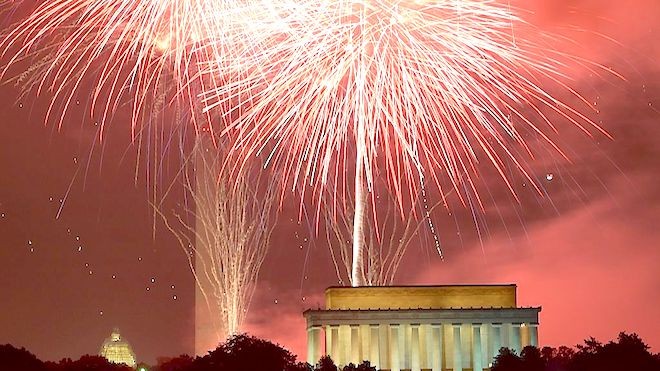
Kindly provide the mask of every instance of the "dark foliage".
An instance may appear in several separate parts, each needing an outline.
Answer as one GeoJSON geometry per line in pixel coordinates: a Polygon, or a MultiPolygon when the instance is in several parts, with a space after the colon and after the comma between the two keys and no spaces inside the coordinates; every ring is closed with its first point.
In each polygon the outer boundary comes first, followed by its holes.
{"type": "Polygon", "coordinates": [[[584,345],[578,345],[578,350],[575,354],[570,364],[569,371],[595,371],[644,370],[655,371],[660,370],[660,359],[649,352],[649,347],[635,334],[620,333],[616,342],[612,341],[604,345],[592,338],[586,341],[584,345]]]}
{"type": "Polygon", "coordinates": [[[234,336],[204,357],[197,358],[193,363],[190,371],[217,371],[221,370],[242,371],[308,371],[310,367],[306,364],[297,362],[295,356],[287,350],[266,340],[242,334],[234,336]]]}
{"type": "Polygon", "coordinates": [[[344,367],[342,371],[376,371],[376,368],[372,366],[371,365],[369,361],[364,361],[358,365],[355,365],[351,363],[348,365],[344,367]]]}
{"type": "Polygon", "coordinates": [[[47,367],[48,371],[133,371],[133,368],[122,364],[117,364],[109,362],[106,358],[100,356],[88,355],[84,355],[79,360],[73,361],[70,359],[64,359],[57,363],[48,362],[47,367]]]}
{"type": "Polygon", "coordinates": [[[174,358],[158,359],[158,365],[153,369],[156,371],[186,371],[190,369],[195,359],[187,355],[183,354],[178,357],[174,358]]]}
{"type": "Polygon", "coordinates": [[[337,371],[337,367],[331,357],[327,355],[322,357],[321,357],[319,361],[314,369],[316,371],[337,371]]]}
{"type": "Polygon", "coordinates": [[[649,353],[649,347],[635,334],[620,333],[616,341],[611,341],[605,345],[592,338],[585,340],[584,344],[577,345],[577,351],[566,347],[555,348],[545,347],[539,351],[536,347],[525,347],[519,356],[507,348],[502,348],[494,363],[491,371],[660,371],[660,356],[649,353]]]}
{"type": "Polygon", "coordinates": [[[41,371],[46,370],[45,365],[34,355],[25,349],[23,348],[18,349],[8,344],[4,345],[0,345],[0,369],[7,370],[41,371]]]}

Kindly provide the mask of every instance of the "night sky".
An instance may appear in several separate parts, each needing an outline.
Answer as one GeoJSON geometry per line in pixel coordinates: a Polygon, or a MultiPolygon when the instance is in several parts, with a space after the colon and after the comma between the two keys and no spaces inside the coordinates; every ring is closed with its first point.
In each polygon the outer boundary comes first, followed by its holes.
{"type": "MultiPolygon", "coordinates": [[[[660,349],[660,277],[659,269],[660,169],[660,4],[657,0],[622,2],[595,0],[545,1],[525,5],[536,13],[529,18],[543,28],[564,35],[575,42],[567,47],[624,75],[625,81],[608,74],[596,76],[584,70],[572,74],[572,85],[599,108],[593,118],[614,136],[612,141],[600,135],[590,139],[576,130],[562,131],[561,145],[569,151],[571,162],[547,155],[529,161],[547,196],[540,197],[520,178],[521,202],[516,204],[500,183],[482,180],[491,193],[475,224],[472,214],[455,203],[448,209],[439,208],[432,214],[446,259],[442,262],[422,238],[408,249],[397,284],[518,283],[519,305],[542,306],[540,336],[541,345],[575,345],[591,335],[601,340],[613,339],[619,331],[637,332],[657,353],[660,349]]],[[[149,204],[151,182],[127,128],[128,113],[117,113],[102,143],[98,143],[95,126],[82,100],[62,129],[43,122],[48,96],[18,98],[18,91],[12,84],[0,86],[0,342],[23,346],[49,361],[96,352],[113,327],[119,327],[141,361],[154,362],[159,357],[193,352],[193,280],[186,258],[175,240],[153,217],[149,204]]],[[[246,331],[278,342],[304,357],[305,332],[302,310],[322,305],[323,288],[338,284],[323,235],[318,237],[305,219],[299,224],[296,199],[284,203],[247,321],[246,331]]],[[[166,160],[159,186],[169,185],[180,161],[175,152],[166,160]]],[[[172,195],[184,193],[175,185],[172,195]]]]}

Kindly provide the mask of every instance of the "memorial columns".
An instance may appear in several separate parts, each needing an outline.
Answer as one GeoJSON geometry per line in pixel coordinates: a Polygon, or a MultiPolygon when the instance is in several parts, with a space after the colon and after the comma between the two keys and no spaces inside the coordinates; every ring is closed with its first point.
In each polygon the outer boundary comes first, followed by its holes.
{"type": "Polygon", "coordinates": [[[491,353],[489,356],[489,363],[492,363],[497,355],[499,354],[499,351],[502,346],[502,334],[501,330],[502,326],[501,323],[493,323],[491,328],[492,332],[490,338],[491,345],[490,350],[491,348],[491,353]]]}
{"type": "Polygon", "coordinates": [[[320,359],[321,355],[321,326],[312,326],[307,329],[307,359],[308,363],[314,365],[320,359]]]}
{"type": "Polygon", "coordinates": [[[461,323],[456,323],[452,325],[453,329],[453,364],[452,371],[462,371],[462,352],[461,329],[461,323]]]}
{"type": "Polygon", "coordinates": [[[360,354],[359,359],[361,363],[364,360],[371,360],[370,343],[371,334],[370,325],[366,324],[360,324],[359,327],[360,349],[360,354]]]}
{"type": "Polygon", "coordinates": [[[371,361],[371,365],[377,369],[381,369],[380,354],[379,348],[380,342],[379,334],[380,330],[380,325],[376,324],[372,324],[368,326],[370,331],[369,348],[369,360],[371,361]]]}
{"type": "Polygon", "coordinates": [[[483,371],[483,366],[482,362],[483,358],[482,351],[482,339],[481,324],[474,324],[472,330],[473,328],[472,341],[472,367],[473,371],[483,371]]]}
{"type": "Polygon", "coordinates": [[[538,335],[538,323],[531,323],[529,326],[529,345],[539,348],[538,335]]]}
{"type": "Polygon", "coordinates": [[[420,352],[420,324],[411,324],[411,341],[410,345],[411,361],[410,367],[412,371],[421,371],[420,352]]]}
{"type": "Polygon", "coordinates": [[[379,327],[379,335],[378,340],[380,368],[383,369],[389,369],[390,365],[389,348],[388,349],[389,339],[390,335],[389,326],[385,324],[381,324],[379,327]]]}
{"type": "Polygon", "coordinates": [[[427,353],[428,357],[427,368],[429,368],[433,371],[442,371],[443,343],[443,329],[441,324],[431,324],[427,329],[427,353]]]}
{"type": "Polygon", "coordinates": [[[521,340],[521,323],[512,323],[509,338],[509,346],[516,354],[520,355],[522,347],[521,340]]]}
{"type": "Polygon", "coordinates": [[[335,325],[331,325],[327,327],[329,327],[329,331],[327,331],[327,335],[330,337],[330,341],[326,343],[328,348],[326,353],[331,357],[336,364],[340,361],[339,336],[339,326],[335,325]]]}
{"type": "Polygon", "coordinates": [[[402,331],[402,327],[398,324],[389,324],[390,334],[389,338],[390,342],[390,367],[391,371],[401,371],[400,362],[402,354],[400,354],[402,349],[399,343],[400,336],[399,335],[402,331]]]}
{"type": "Polygon", "coordinates": [[[361,348],[360,339],[359,325],[350,325],[350,346],[348,354],[349,357],[346,364],[350,363],[359,364],[361,360],[360,351],[361,348]]]}

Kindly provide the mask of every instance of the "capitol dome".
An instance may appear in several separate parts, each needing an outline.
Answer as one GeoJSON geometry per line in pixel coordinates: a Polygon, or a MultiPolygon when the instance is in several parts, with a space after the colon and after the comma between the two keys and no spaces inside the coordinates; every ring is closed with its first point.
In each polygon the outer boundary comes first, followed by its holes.
{"type": "Polygon", "coordinates": [[[136,367],[136,362],[135,355],[129,343],[122,339],[119,330],[115,328],[108,339],[106,339],[101,347],[99,355],[104,357],[111,362],[120,364],[122,363],[132,367],[136,367]]]}

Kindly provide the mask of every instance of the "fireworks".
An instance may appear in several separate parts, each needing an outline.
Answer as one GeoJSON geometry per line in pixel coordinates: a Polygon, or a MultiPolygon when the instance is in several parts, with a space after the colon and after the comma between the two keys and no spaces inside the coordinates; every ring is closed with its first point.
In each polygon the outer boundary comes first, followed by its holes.
{"type": "MultiPolygon", "coordinates": [[[[365,209],[371,198],[376,177],[384,176],[403,216],[406,200],[414,200],[427,178],[444,194],[452,188],[463,205],[482,205],[476,183],[485,163],[489,164],[512,194],[517,197],[509,175],[516,170],[531,184],[537,184],[526,168],[524,152],[533,158],[534,154],[530,141],[540,141],[561,156],[566,156],[553,139],[558,132],[560,123],[567,123],[590,135],[605,132],[577,109],[552,94],[554,88],[571,95],[570,101],[589,103],[564,82],[565,65],[580,63],[579,59],[550,48],[549,37],[525,23],[508,3],[491,0],[381,1],[344,1],[298,2],[299,6],[282,21],[289,25],[286,32],[272,32],[271,45],[255,51],[234,67],[243,74],[231,82],[206,91],[204,96],[207,111],[240,99],[250,105],[233,118],[225,132],[238,137],[234,151],[245,158],[264,153],[269,157],[267,164],[282,169],[284,186],[298,190],[304,195],[310,191],[319,206],[328,193],[336,203],[347,199],[347,182],[355,181],[353,229],[352,285],[364,284],[366,264],[363,255],[365,209]],[[347,175],[354,164],[354,175],[347,175]]],[[[208,69],[210,75],[228,73],[219,64],[208,69]]]]}
{"type": "MultiPolygon", "coordinates": [[[[231,183],[227,172],[221,170],[222,161],[208,139],[198,139],[193,153],[184,184],[194,203],[194,209],[185,207],[185,215],[175,214],[171,217],[158,210],[167,227],[177,238],[188,259],[199,289],[209,306],[219,309],[220,328],[213,329],[218,333],[217,341],[238,333],[245,318],[256,287],[257,278],[268,248],[270,236],[275,224],[275,196],[271,189],[263,194],[258,192],[261,177],[258,173],[251,177],[247,175],[236,182],[231,183]]],[[[209,308],[211,313],[219,312],[209,308]]]]}
{"type": "Polygon", "coordinates": [[[55,116],[60,127],[80,94],[89,98],[91,112],[103,126],[121,104],[130,104],[132,108],[132,128],[135,136],[143,119],[150,121],[151,110],[149,106],[161,106],[184,96],[192,111],[197,111],[194,101],[197,90],[212,88],[214,79],[203,81],[198,77],[198,64],[205,65],[210,60],[230,59],[231,53],[239,52],[237,45],[238,29],[245,28],[245,12],[251,12],[255,17],[259,14],[251,8],[244,8],[239,1],[192,0],[144,0],[140,1],[126,0],[59,0],[42,2],[33,10],[28,2],[6,3],[1,7],[30,11],[26,17],[6,31],[0,43],[0,49],[5,66],[0,73],[4,80],[9,75],[9,70],[16,65],[32,64],[11,80],[25,91],[48,92],[52,97],[47,119],[55,116]],[[222,43],[211,43],[209,40],[222,39],[222,43]]]}
{"type": "Polygon", "coordinates": [[[42,49],[36,62],[42,72],[28,84],[39,90],[51,90],[66,112],[87,76],[92,82],[92,111],[100,111],[102,124],[126,96],[132,102],[134,132],[144,108],[164,85],[175,87],[167,101],[184,97],[194,112],[198,90],[207,110],[220,115],[222,133],[235,140],[232,155],[239,159],[238,169],[248,166],[257,155],[265,154],[267,164],[283,174],[282,189],[297,189],[305,200],[309,188],[318,206],[329,194],[338,204],[348,200],[347,193],[354,193],[352,284],[361,284],[364,274],[363,250],[365,215],[370,207],[376,215],[373,189],[376,177],[384,177],[403,217],[406,203],[415,199],[425,181],[435,185],[443,196],[451,188],[463,205],[482,205],[476,183],[487,163],[515,197],[515,190],[509,175],[515,170],[530,184],[537,185],[525,166],[525,155],[535,156],[530,141],[541,141],[565,158],[556,141],[560,123],[567,123],[590,135],[597,132],[608,135],[565,99],[557,99],[556,88],[568,93],[574,101],[589,103],[565,83],[565,66],[583,61],[552,49],[550,39],[524,22],[508,2],[493,0],[340,0],[336,1],[288,0],[269,1],[163,0],[62,0],[43,3],[5,37],[0,47],[10,66],[42,49]],[[353,180],[354,191],[346,189],[353,180]],[[162,83],[169,75],[171,83],[162,83]]]}

